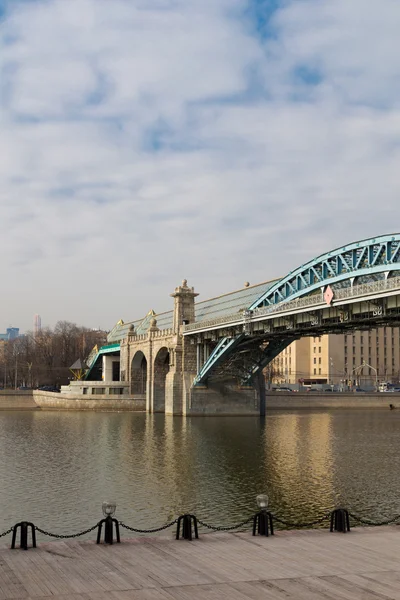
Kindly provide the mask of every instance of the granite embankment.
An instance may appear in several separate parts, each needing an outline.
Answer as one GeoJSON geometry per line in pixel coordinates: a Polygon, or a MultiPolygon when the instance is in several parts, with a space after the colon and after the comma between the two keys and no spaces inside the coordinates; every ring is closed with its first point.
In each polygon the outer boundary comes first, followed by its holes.
{"type": "Polygon", "coordinates": [[[295,410],[304,409],[308,410],[319,409],[377,409],[388,408],[390,404],[395,408],[400,408],[400,394],[394,393],[320,393],[299,393],[295,392],[289,393],[278,392],[274,393],[268,393],[266,397],[266,410],[295,410]]]}
{"type": "MultiPolygon", "coordinates": [[[[145,401],[143,397],[134,399],[130,398],[110,396],[94,396],[62,394],[36,390],[32,391],[17,391],[0,391],[0,410],[110,410],[145,411],[145,401]]],[[[273,393],[267,394],[266,401],[267,412],[271,410],[279,410],[348,409],[379,409],[392,407],[400,409],[400,394],[380,393],[344,393],[340,394],[328,393],[321,394],[309,393],[294,393],[273,393]]]]}
{"type": "Polygon", "coordinates": [[[88,397],[84,395],[75,396],[71,397],[71,395],[36,390],[32,391],[4,391],[0,392],[0,410],[109,410],[145,411],[145,400],[110,396],[94,396],[88,397]]]}

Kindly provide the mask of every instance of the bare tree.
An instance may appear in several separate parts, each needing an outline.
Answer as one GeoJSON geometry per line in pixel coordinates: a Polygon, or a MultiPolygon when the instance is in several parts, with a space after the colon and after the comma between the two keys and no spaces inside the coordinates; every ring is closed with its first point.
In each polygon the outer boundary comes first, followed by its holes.
{"type": "Polygon", "coordinates": [[[69,368],[79,357],[83,362],[94,345],[103,346],[106,342],[106,333],[102,331],[94,331],[66,321],[59,321],[53,329],[44,328],[38,333],[29,332],[13,340],[8,341],[4,346],[4,351],[0,356],[0,373],[4,373],[4,385],[11,387],[21,386],[36,387],[40,385],[52,385],[59,386],[68,383],[71,375],[69,368]]]}

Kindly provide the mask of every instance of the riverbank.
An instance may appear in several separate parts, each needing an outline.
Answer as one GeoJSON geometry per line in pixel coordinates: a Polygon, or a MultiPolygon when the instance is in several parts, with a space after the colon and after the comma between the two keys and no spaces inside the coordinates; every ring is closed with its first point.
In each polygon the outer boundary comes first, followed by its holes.
{"type": "Polygon", "coordinates": [[[86,410],[90,411],[97,410],[134,411],[144,411],[146,407],[146,402],[144,398],[134,398],[130,397],[109,395],[95,395],[91,396],[66,394],[57,393],[38,390],[18,391],[7,391],[0,391],[0,410],[38,410],[42,409],[47,410],[86,410]]]}
{"type": "MultiPolygon", "coordinates": [[[[17,391],[0,391],[0,410],[83,410],[92,411],[99,410],[132,411],[145,411],[146,403],[144,397],[139,398],[116,396],[106,396],[96,395],[92,396],[64,394],[36,390],[32,391],[17,391]]],[[[324,409],[379,409],[392,407],[400,409],[400,394],[380,393],[343,393],[339,394],[325,393],[320,395],[313,393],[269,393],[266,398],[266,411],[279,410],[285,411],[307,409],[305,410],[324,409]]]]}
{"type": "Polygon", "coordinates": [[[281,531],[272,537],[253,536],[249,533],[222,533],[201,535],[199,540],[189,541],[154,537],[133,539],[109,546],[74,540],[44,543],[29,551],[0,549],[0,593],[2,599],[49,597],[54,599],[95,600],[210,600],[226,598],[233,600],[271,600],[283,597],[289,600],[307,600],[323,598],[327,600],[358,600],[362,598],[383,598],[390,600],[399,599],[400,564],[398,558],[400,551],[400,528],[393,526],[372,528],[357,528],[346,534],[329,532],[325,530],[301,531],[281,531]]]}
{"type": "Polygon", "coordinates": [[[396,393],[327,393],[296,393],[298,392],[286,393],[277,392],[267,394],[266,399],[266,410],[298,410],[305,409],[309,410],[318,409],[376,409],[389,408],[390,404],[395,408],[400,408],[400,394],[396,393]]]}

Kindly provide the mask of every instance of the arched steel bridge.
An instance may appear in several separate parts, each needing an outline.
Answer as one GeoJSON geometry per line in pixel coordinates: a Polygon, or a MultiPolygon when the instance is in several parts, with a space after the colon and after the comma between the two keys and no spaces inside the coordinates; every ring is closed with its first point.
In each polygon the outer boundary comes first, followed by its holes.
{"type": "Polygon", "coordinates": [[[358,241],[319,256],[289,273],[286,277],[274,282],[260,297],[244,310],[217,319],[184,325],[183,335],[198,345],[198,373],[194,385],[204,384],[209,380],[232,378],[240,379],[244,383],[250,383],[261,370],[295,339],[306,336],[316,336],[328,333],[341,333],[353,329],[368,329],[383,325],[400,326],[400,233],[358,241]]]}

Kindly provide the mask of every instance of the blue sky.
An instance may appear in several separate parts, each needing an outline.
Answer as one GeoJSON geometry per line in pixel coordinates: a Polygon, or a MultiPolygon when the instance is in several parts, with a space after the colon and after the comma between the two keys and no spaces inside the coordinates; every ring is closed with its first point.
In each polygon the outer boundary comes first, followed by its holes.
{"type": "Polygon", "coordinates": [[[398,229],[400,108],[399,37],[400,4],[394,0],[335,0],[69,0],[0,0],[0,196],[2,220],[1,252],[7,259],[3,268],[3,305],[1,331],[10,324],[30,329],[34,313],[42,314],[42,322],[53,325],[59,318],[109,329],[119,319],[137,318],[152,308],[159,312],[171,308],[170,292],[184,277],[205,298],[282,275],[318,254],[351,241],[398,229]]]}

